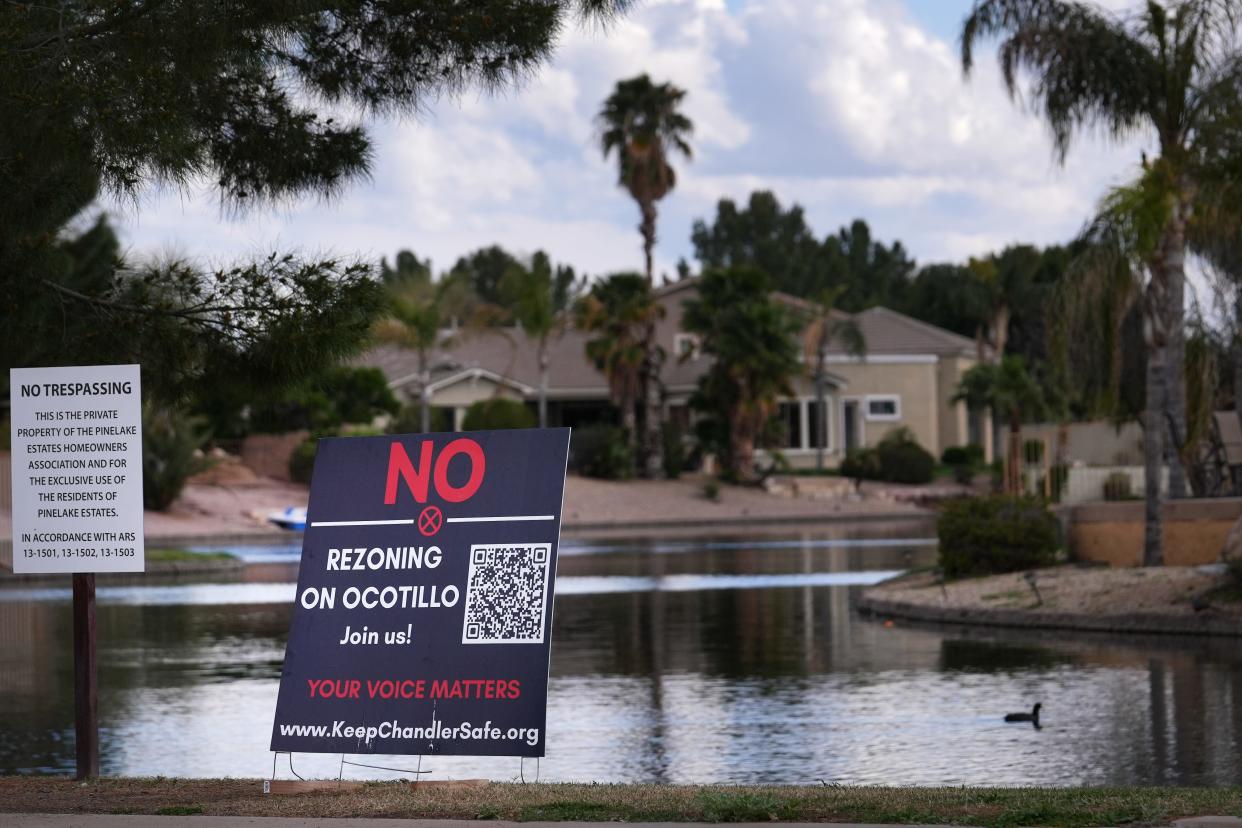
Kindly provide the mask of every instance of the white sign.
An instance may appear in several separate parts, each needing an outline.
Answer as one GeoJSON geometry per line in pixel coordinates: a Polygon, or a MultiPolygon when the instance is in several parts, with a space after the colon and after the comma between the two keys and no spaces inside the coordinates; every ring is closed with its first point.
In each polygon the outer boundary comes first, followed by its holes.
{"type": "Polygon", "coordinates": [[[12,369],[10,373],[11,430],[12,442],[13,569],[16,573],[137,572],[144,571],[140,374],[138,365],[12,369]]]}

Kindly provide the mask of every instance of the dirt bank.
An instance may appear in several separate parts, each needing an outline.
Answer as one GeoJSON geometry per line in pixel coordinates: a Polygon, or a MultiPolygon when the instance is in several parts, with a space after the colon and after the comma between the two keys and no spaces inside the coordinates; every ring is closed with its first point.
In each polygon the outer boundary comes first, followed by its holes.
{"type": "Polygon", "coordinates": [[[1242,636],[1242,600],[1226,575],[1211,567],[1107,568],[1068,565],[1019,573],[944,582],[928,573],[898,579],[867,590],[860,600],[859,609],[872,614],[926,621],[1036,628],[1054,628],[1122,633],[1162,633],[1242,636]]]}

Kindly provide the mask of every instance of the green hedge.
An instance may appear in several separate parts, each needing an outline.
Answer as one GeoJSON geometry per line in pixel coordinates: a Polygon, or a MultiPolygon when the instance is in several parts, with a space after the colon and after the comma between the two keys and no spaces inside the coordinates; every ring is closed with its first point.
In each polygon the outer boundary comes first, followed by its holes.
{"type": "Polygon", "coordinates": [[[612,425],[598,424],[574,430],[571,439],[571,455],[573,467],[584,476],[606,479],[628,479],[634,475],[633,458],[623,429],[612,425]]]}
{"type": "Polygon", "coordinates": [[[907,428],[898,428],[888,434],[873,448],[857,449],[849,453],[840,465],[840,473],[855,480],[879,480],[887,482],[910,484],[924,484],[933,481],[935,470],[935,458],[920,445],[907,428]]]}
{"type": "Polygon", "coordinates": [[[1060,534],[1057,520],[1042,501],[1035,497],[994,496],[967,498],[944,503],[937,522],[940,566],[947,577],[995,574],[1052,565],[1055,561],[1060,544],[1060,534]]]}
{"type": "Polygon", "coordinates": [[[468,408],[463,420],[462,431],[517,429],[535,427],[537,421],[534,413],[523,403],[503,398],[493,398],[476,402],[468,408]]]}

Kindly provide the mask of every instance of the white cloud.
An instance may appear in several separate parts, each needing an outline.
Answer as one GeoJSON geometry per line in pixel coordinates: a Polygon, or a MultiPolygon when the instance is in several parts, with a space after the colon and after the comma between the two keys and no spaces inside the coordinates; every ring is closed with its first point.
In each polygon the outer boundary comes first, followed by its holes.
{"type": "Polygon", "coordinates": [[[689,227],[695,217],[710,217],[719,197],[743,199],[755,188],[772,188],[785,202],[800,201],[820,235],[858,216],[869,220],[878,239],[901,239],[921,260],[960,257],[1013,241],[1060,242],[1076,231],[1107,184],[1130,172],[1138,150],[1087,140],[1075,147],[1064,170],[1054,163],[1046,128],[1007,99],[991,59],[983,60],[969,83],[963,79],[954,45],[918,26],[899,0],[747,0],[727,6],[720,0],[651,0],[606,30],[569,31],[553,62],[521,90],[442,102],[419,120],[376,125],[377,154],[372,181],[357,183],[332,205],[309,199],[271,214],[222,221],[209,194],[158,194],[139,214],[125,213],[125,235],[138,250],[174,246],[220,258],[291,245],[378,257],[408,246],[444,267],[472,248],[497,242],[525,252],[541,247],[591,273],[641,266],[636,208],[615,182],[615,161],[600,158],[594,115],[616,80],[644,71],[687,89],[686,109],[696,125],[694,163],[678,162],[680,185],[661,205],[659,267],[669,272],[678,256],[690,256],[689,227]]]}

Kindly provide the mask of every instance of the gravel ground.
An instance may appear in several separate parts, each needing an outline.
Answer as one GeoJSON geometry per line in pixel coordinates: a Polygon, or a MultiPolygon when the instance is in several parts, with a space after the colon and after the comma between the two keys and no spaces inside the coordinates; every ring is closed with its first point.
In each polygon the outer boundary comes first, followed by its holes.
{"type": "MultiPolygon", "coordinates": [[[[783,517],[803,521],[928,515],[929,511],[916,505],[924,494],[942,495],[935,487],[866,487],[860,497],[841,490],[829,498],[821,485],[803,483],[796,491],[785,485],[773,493],[760,488],[720,485],[718,500],[710,500],[703,494],[704,478],[690,475],[676,481],[603,481],[570,475],[567,480],[564,516],[565,528],[650,528],[680,524],[706,526],[718,521],[779,522],[783,517]]],[[[199,539],[246,537],[256,541],[289,539],[291,534],[266,522],[266,515],[274,510],[307,505],[308,489],[302,485],[258,477],[244,467],[226,463],[193,480],[168,512],[145,512],[147,544],[187,544],[199,539]]],[[[11,537],[10,514],[0,514],[0,538],[11,537]]]]}

